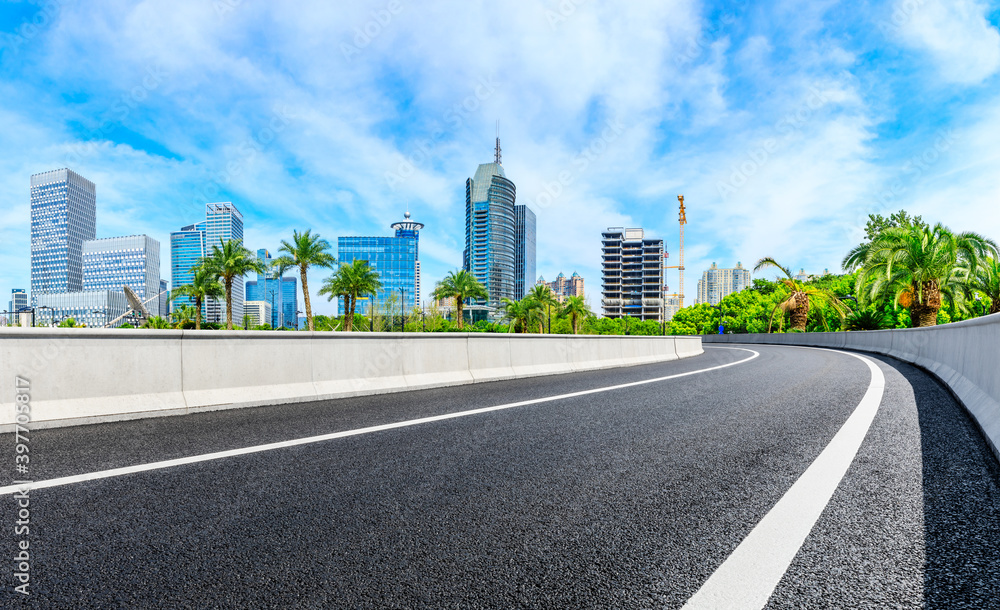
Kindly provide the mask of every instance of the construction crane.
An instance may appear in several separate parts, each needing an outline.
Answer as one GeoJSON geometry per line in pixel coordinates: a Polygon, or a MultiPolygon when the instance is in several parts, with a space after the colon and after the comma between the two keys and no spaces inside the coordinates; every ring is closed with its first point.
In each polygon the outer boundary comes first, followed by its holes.
{"type": "MultiPolygon", "coordinates": [[[[686,212],[683,195],[678,195],[679,207],[679,265],[675,266],[665,266],[664,269],[678,269],[679,273],[679,292],[672,294],[664,294],[664,299],[671,297],[677,297],[679,300],[679,307],[684,308],[684,227],[686,224],[686,212]]],[[[664,258],[668,258],[668,254],[664,253],[664,258]]],[[[667,304],[664,300],[664,309],[667,304]]],[[[670,289],[666,285],[665,290],[670,289]]]]}

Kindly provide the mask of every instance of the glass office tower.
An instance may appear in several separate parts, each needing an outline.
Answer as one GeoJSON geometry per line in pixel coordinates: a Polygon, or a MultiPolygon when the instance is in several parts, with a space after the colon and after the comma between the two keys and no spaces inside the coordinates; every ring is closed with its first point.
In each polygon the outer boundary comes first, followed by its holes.
{"type": "MultiPolygon", "coordinates": [[[[338,261],[342,264],[349,264],[356,260],[365,260],[378,273],[383,289],[374,295],[374,302],[377,308],[384,308],[390,299],[395,303],[392,313],[398,314],[401,308],[408,315],[419,304],[419,296],[417,287],[419,230],[425,225],[410,220],[408,212],[404,221],[392,224],[392,228],[396,229],[396,237],[338,237],[338,261]]],[[[358,314],[367,315],[372,300],[358,300],[355,310],[358,314]]],[[[341,299],[338,308],[339,315],[345,315],[344,304],[341,299]]]]}
{"type": "MultiPolygon", "coordinates": [[[[243,240],[243,216],[231,202],[206,204],[206,226],[205,230],[206,244],[206,256],[210,256],[214,246],[218,246],[223,242],[230,240],[243,240]]],[[[232,319],[234,324],[242,324],[244,309],[243,305],[245,298],[244,278],[240,276],[233,279],[232,288],[232,304],[233,310],[232,319]]],[[[207,320],[222,323],[226,321],[226,303],[224,298],[219,300],[209,299],[206,316],[207,320]]]]}
{"type": "Polygon", "coordinates": [[[515,265],[514,270],[515,296],[519,299],[525,296],[535,282],[536,262],[536,218],[534,212],[525,205],[515,205],[515,265]]]}
{"type": "Polygon", "coordinates": [[[162,316],[166,314],[160,308],[160,245],[158,241],[146,235],[135,235],[89,240],[83,243],[83,291],[121,291],[124,284],[132,289],[152,316],[162,316]]]}
{"type": "MultiPolygon", "coordinates": [[[[297,278],[292,275],[284,276],[279,279],[272,278],[273,270],[271,266],[273,260],[268,250],[264,249],[257,249],[257,256],[266,266],[269,271],[257,275],[256,281],[246,281],[245,297],[246,301],[262,301],[269,304],[269,322],[266,318],[264,323],[268,323],[274,328],[287,327],[292,328],[296,327],[298,305],[297,298],[297,278]]],[[[289,274],[298,272],[298,268],[287,271],[289,274]]]]}
{"type": "Polygon", "coordinates": [[[490,298],[484,304],[491,308],[490,318],[500,318],[501,298],[517,300],[523,297],[534,281],[535,265],[535,214],[524,205],[515,205],[517,187],[506,177],[502,164],[498,137],[494,162],[479,165],[474,176],[466,181],[466,236],[462,268],[472,274],[487,290],[490,298]]]}
{"type": "MultiPolygon", "coordinates": [[[[178,287],[190,284],[194,278],[191,268],[199,264],[205,253],[206,236],[205,221],[183,227],[179,231],[171,233],[171,285],[175,291],[178,287]]],[[[189,297],[182,297],[173,302],[174,307],[194,305],[194,300],[189,297]]]]}
{"type": "Polygon", "coordinates": [[[83,261],[82,250],[83,242],[96,238],[96,186],[90,181],[66,168],[32,175],[30,181],[31,236],[31,302],[36,303],[36,295],[80,291],[83,284],[83,261]]]}

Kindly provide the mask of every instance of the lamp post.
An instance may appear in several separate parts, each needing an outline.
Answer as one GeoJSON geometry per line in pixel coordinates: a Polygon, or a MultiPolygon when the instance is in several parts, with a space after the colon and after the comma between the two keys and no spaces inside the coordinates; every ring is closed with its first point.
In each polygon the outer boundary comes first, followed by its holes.
{"type": "Polygon", "coordinates": [[[400,287],[401,297],[401,332],[405,332],[405,288],[400,287]]]}

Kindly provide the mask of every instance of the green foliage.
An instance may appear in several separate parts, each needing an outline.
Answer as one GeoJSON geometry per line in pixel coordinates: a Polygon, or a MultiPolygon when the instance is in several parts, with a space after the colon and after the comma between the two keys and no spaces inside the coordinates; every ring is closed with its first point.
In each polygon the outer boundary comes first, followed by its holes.
{"type": "Polygon", "coordinates": [[[204,267],[217,279],[221,282],[225,290],[226,305],[226,325],[229,330],[233,330],[232,307],[232,297],[233,283],[236,277],[242,277],[249,273],[263,273],[267,271],[264,263],[253,253],[243,246],[242,240],[225,240],[219,239],[220,243],[212,246],[212,249],[204,261],[204,267]]]}
{"type": "MultiPolygon", "coordinates": [[[[359,297],[366,295],[374,295],[382,289],[382,284],[376,271],[369,266],[369,262],[365,260],[354,260],[350,263],[341,264],[335,274],[325,279],[320,289],[319,294],[328,296],[328,302],[337,296],[344,297],[345,321],[345,331],[350,332],[354,330],[356,317],[356,304],[359,297]]],[[[368,305],[374,308],[374,301],[368,305]]]]}
{"type": "Polygon", "coordinates": [[[846,317],[845,324],[845,330],[852,331],[867,331],[884,329],[892,326],[893,320],[889,319],[882,311],[868,309],[854,312],[846,317]]]}
{"type": "Polygon", "coordinates": [[[193,315],[196,330],[201,328],[201,308],[207,298],[222,298],[225,293],[224,287],[219,283],[216,275],[204,262],[191,268],[193,274],[191,283],[175,288],[171,295],[171,300],[175,300],[181,297],[188,297],[196,301],[193,306],[184,306],[181,311],[193,315]]]}
{"type": "Polygon", "coordinates": [[[151,318],[144,324],[143,328],[150,329],[168,329],[172,328],[170,322],[166,319],[162,317],[157,316],[151,318]]]}
{"type": "Polygon", "coordinates": [[[436,286],[433,292],[433,298],[437,300],[450,298],[454,298],[457,312],[458,328],[462,330],[464,322],[463,308],[466,300],[471,299],[489,299],[488,293],[473,275],[464,270],[452,271],[440,282],[436,286]]]}
{"type": "Polygon", "coordinates": [[[59,328],[72,328],[83,327],[83,325],[78,325],[74,318],[67,318],[59,323],[57,326],[59,328]]]}
{"type": "Polygon", "coordinates": [[[275,278],[281,277],[288,269],[295,268],[299,269],[306,313],[308,331],[314,330],[314,322],[312,314],[310,293],[308,285],[308,271],[310,267],[332,268],[337,262],[333,255],[329,253],[331,246],[329,242],[307,229],[303,234],[293,230],[293,238],[291,242],[283,240],[277,252],[284,253],[272,262],[275,278]]]}
{"type": "Polygon", "coordinates": [[[717,314],[709,304],[696,304],[681,309],[674,315],[670,322],[669,333],[675,335],[697,335],[717,332],[717,314]]]}
{"type": "Polygon", "coordinates": [[[892,214],[887,218],[879,214],[869,214],[869,219],[865,226],[866,240],[869,242],[873,241],[887,229],[896,228],[909,228],[915,226],[920,226],[927,227],[928,225],[922,221],[922,217],[918,216],[912,217],[904,210],[900,210],[899,212],[892,214]]]}

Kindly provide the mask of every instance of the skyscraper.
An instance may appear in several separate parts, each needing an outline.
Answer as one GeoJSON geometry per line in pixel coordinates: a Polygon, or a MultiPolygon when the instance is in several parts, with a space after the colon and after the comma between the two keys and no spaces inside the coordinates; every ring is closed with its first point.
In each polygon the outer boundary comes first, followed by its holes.
{"type": "Polygon", "coordinates": [[[698,283],[698,295],[696,303],[706,303],[712,305],[717,305],[724,298],[730,294],[742,291],[750,285],[751,277],[750,271],[746,269],[738,262],[736,268],[719,269],[714,261],[710,268],[704,272],[698,283]]]}
{"type": "Polygon", "coordinates": [[[515,295],[517,299],[523,298],[532,285],[535,277],[536,267],[536,218],[534,212],[525,205],[515,205],[515,265],[514,269],[515,295]]]}
{"type": "Polygon", "coordinates": [[[270,318],[261,323],[269,323],[274,328],[284,327],[295,328],[298,305],[297,300],[297,278],[291,275],[281,277],[280,280],[272,277],[271,265],[273,260],[267,249],[257,249],[257,256],[265,265],[269,271],[263,273],[259,273],[256,280],[246,282],[246,301],[265,301],[269,304],[270,318]]]}
{"type": "Polygon", "coordinates": [[[602,295],[603,312],[605,317],[618,317],[627,316],[647,320],[660,320],[664,314],[663,301],[663,241],[644,237],[644,229],[615,227],[602,233],[603,248],[602,255],[603,278],[602,295]]]}
{"type": "Polygon", "coordinates": [[[11,313],[15,313],[28,306],[28,299],[25,289],[18,289],[16,288],[11,290],[11,299],[9,303],[8,310],[11,313]]]}
{"type": "MultiPolygon", "coordinates": [[[[205,227],[205,221],[183,227],[178,231],[171,233],[171,285],[173,289],[190,284],[194,275],[191,268],[197,265],[205,255],[206,249],[206,236],[205,227]]],[[[194,305],[194,300],[189,297],[182,297],[174,301],[174,306],[194,305]]]]}
{"type": "MultiPolygon", "coordinates": [[[[214,246],[221,246],[222,242],[233,240],[243,240],[243,216],[231,202],[206,204],[206,225],[205,232],[206,256],[210,256],[214,246]]],[[[235,324],[241,324],[243,319],[245,294],[244,281],[243,276],[236,276],[232,283],[232,319],[235,324]]],[[[223,322],[227,319],[225,299],[208,299],[206,318],[211,321],[223,322]]]]}
{"type": "Polygon", "coordinates": [[[152,316],[164,316],[158,296],[160,291],[160,245],[158,241],[145,235],[135,235],[89,240],[83,243],[83,291],[120,291],[125,284],[130,287],[144,304],[152,316]]]}
{"type": "Polygon", "coordinates": [[[31,299],[34,304],[37,295],[81,291],[83,284],[83,261],[82,250],[83,242],[96,237],[96,185],[72,171],[66,168],[32,175],[30,180],[31,236],[31,299]]]}
{"type": "Polygon", "coordinates": [[[499,138],[497,138],[494,163],[480,164],[474,176],[466,181],[466,236],[462,268],[472,274],[487,290],[489,297],[486,304],[497,312],[502,298],[521,299],[535,277],[535,215],[525,206],[515,206],[516,188],[513,182],[506,178],[501,159],[499,138]]]}
{"type": "MultiPolygon", "coordinates": [[[[398,313],[400,305],[405,313],[409,313],[419,304],[419,295],[417,291],[419,230],[423,228],[423,224],[411,220],[408,211],[404,220],[391,225],[396,231],[395,237],[338,237],[338,259],[341,264],[349,264],[356,260],[364,260],[378,273],[382,288],[374,297],[375,307],[383,307],[390,300],[396,303],[393,313],[398,313]]],[[[367,316],[372,300],[358,300],[355,312],[367,316]]],[[[339,315],[344,315],[344,303],[340,300],[339,315]]]]}

